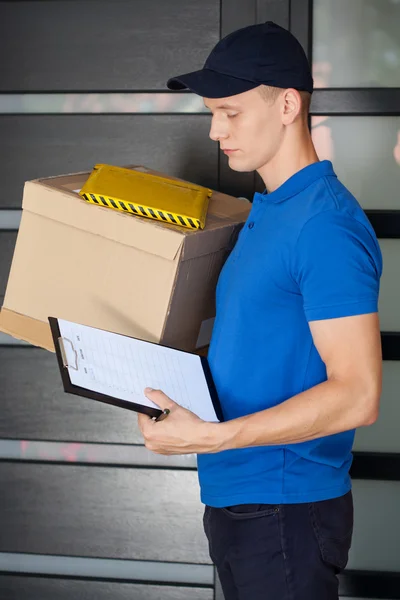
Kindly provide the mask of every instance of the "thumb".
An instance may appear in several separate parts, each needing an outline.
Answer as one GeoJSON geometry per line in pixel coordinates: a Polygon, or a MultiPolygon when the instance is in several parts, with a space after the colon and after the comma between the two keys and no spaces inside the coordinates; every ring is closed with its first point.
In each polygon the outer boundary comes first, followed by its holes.
{"type": "Polygon", "coordinates": [[[150,400],[156,404],[163,410],[167,408],[171,410],[177,404],[163,392],[161,390],[157,390],[147,387],[144,391],[146,397],[150,400]]]}

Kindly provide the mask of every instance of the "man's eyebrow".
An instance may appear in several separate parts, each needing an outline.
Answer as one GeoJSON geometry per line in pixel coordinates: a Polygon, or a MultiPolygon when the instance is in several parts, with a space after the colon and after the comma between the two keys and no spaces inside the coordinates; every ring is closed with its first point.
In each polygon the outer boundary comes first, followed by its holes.
{"type": "MultiPolygon", "coordinates": [[[[225,103],[214,107],[217,109],[225,109],[238,110],[240,106],[227,103],[225,103]]],[[[210,107],[208,107],[204,102],[204,106],[208,109],[211,110],[210,107]]]]}

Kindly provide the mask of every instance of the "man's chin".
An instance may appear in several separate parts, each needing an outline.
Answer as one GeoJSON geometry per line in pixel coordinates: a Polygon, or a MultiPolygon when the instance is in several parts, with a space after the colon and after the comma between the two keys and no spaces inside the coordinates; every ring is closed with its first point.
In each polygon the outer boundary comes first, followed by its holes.
{"type": "Polygon", "coordinates": [[[255,170],[255,169],[246,165],[242,164],[235,164],[235,161],[231,162],[230,160],[229,163],[228,163],[231,170],[238,172],[251,172],[255,170]]]}
{"type": "Polygon", "coordinates": [[[251,172],[255,170],[252,166],[237,157],[233,156],[229,156],[228,159],[228,164],[230,168],[231,169],[238,172],[251,172]]]}

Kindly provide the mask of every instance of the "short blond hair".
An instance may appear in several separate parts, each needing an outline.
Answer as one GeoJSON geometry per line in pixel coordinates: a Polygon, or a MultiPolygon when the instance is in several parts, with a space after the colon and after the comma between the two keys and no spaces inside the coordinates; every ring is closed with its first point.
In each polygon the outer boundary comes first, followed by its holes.
{"type": "MultiPolygon", "coordinates": [[[[265,101],[271,106],[283,91],[283,88],[279,88],[265,85],[262,85],[257,88],[260,94],[265,101]]],[[[311,93],[304,91],[298,91],[301,97],[302,103],[301,113],[304,117],[308,116],[310,106],[311,98],[311,93]]]]}

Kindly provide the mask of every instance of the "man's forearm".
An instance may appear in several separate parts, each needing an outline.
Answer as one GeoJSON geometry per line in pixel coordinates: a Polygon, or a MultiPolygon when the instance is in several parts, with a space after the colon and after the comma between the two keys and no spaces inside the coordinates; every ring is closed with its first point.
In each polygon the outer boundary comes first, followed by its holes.
{"type": "Polygon", "coordinates": [[[377,416],[374,412],[375,403],[373,397],[364,389],[359,386],[336,380],[329,380],[301,393],[274,407],[246,416],[219,424],[214,427],[214,447],[213,452],[236,448],[267,445],[289,444],[303,442],[348,430],[373,423],[377,416]]]}

